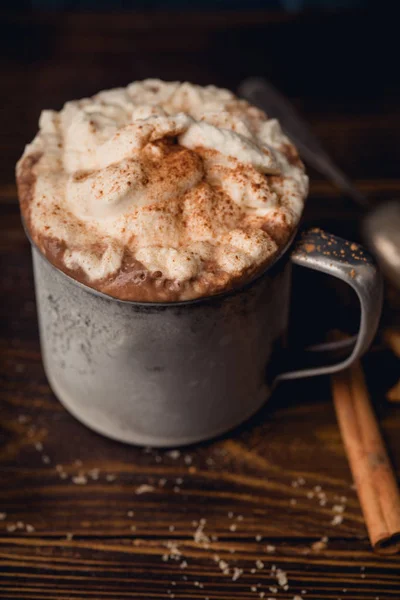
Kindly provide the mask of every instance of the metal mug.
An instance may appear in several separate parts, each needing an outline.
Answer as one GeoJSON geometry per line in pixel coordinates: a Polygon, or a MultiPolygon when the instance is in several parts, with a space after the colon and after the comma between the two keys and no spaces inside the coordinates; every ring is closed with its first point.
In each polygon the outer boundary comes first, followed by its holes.
{"type": "Polygon", "coordinates": [[[123,301],[107,296],[76,281],[55,267],[32,245],[41,345],[45,371],[53,391],[66,408],[78,419],[93,430],[117,440],[134,444],[157,446],[180,446],[214,437],[242,423],[264,404],[276,383],[282,380],[333,372],[348,366],[368,348],[376,331],[381,311],[382,295],[381,277],[370,255],[359,246],[318,230],[310,230],[292,248],[288,247],[266,271],[241,288],[221,294],[189,301],[168,303],[147,303],[123,301]],[[294,366],[285,371],[285,339],[288,323],[291,271],[291,263],[327,273],[345,281],[358,293],[361,309],[359,333],[350,356],[336,363],[302,368],[294,366]]]}

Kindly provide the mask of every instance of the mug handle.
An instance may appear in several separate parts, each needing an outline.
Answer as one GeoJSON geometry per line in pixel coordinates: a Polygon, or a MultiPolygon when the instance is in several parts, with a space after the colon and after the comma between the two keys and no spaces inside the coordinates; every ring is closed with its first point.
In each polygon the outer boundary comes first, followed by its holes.
{"type": "Polygon", "coordinates": [[[361,246],[325,232],[320,229],[315,228],[305,231],[296,244],[291,255],[291,261],[297,265],[325,273],[342,280],[352,287],[357,294],[360,304],[361,314],[359,331],[356,336],[340,342],[328,342],[302,350],[299,357],[290,356],[290,367],[285,368],[276,376],[276,381],[333,373],[348,367],[368,349],[375,335],[381,315],[383,292],[383,284],[381,275],[372,256],[361,246]],[[345,358],[337,359],[338,352],[348,351],[350,346],[354,346],[349,356],[345,358]]]}

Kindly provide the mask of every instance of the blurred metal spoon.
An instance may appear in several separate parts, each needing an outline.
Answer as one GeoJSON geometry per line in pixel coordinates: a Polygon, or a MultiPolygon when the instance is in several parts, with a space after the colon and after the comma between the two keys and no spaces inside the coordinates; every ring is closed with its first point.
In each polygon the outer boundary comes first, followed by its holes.
{"type": "Polygon", "coordinates": [[[361,225],[362,234],[366,244],[375,256],[383,271],[397,287],[400,287],[400,202],[396,200],[384,201],[374,206],[365,194],[356,188],[349,178],[338,167],[327,153],[306,122],[298,113],[290,101],[263,78],[253,77],[245,80],[239,85],[239,94],[255,105],[260,107],[270,116],[278,119],[284,131],[297,147],[301,157],[309,164],[328,179],[340,190],[360,205],[366,212],[361,225]]]}

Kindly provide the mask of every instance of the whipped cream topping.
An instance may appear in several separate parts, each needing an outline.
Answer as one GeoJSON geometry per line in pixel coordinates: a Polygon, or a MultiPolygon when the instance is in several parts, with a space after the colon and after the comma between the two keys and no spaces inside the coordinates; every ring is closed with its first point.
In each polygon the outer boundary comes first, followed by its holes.
{"type": "MultiPolygon", "coordinates": [[[[56,240],[63,245],[63,264],[71,271],[79,271],[93,284],[118,275],[128,257],[140,263],[147,272],[179,284],[204,278],[217,286],[217,274],[225,286],[229,279],[256,268],[270,260],[287,240],[299,221],[307,192],[308,180],[294,148],[282,132],[278,123],[226,90],[212,86],[202,87],[186,83],[146,80],[121,88],[101,92],[93,97],[67,103],[60,112],[44,110],[40,118],[40,132],[27,147],[17,169],[17,174],[28,157],[39,157],[34,167],[35,183],[29,204],[28,225],[35,240],[56,240]]],[[[193,289],[187,296],[197,295],[193,289]]]]}

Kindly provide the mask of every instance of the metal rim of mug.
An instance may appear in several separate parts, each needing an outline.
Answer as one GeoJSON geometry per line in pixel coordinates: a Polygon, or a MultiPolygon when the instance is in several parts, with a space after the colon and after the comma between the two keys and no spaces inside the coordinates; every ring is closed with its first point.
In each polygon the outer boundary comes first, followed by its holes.
{"type": "Polygon", "coordinates": [[[52,268],[73,283],[85,291],[106,300],[113,301],[123,304],[133,305],[145,307],[157,307],[161,308],[174,307],[199,304],[203,302],[211,302],[220,300],[246,290],[250,288],[282,259],[292,244],[298,230],[298,226],[294,229],[286,244],[280,249],[273,261],[267,265],[265,269],[259,272],[251,279],[242,285],[213,295],[205,296],[188,300],[169,302],[146,302],[127,300],[123,300],[106,294],[79,281],[66,273],[54,265],[43,253],[37,245],[32,239],[22,214],[21,219],[24,231],[27,238],[31,245],[52,268]]]}

